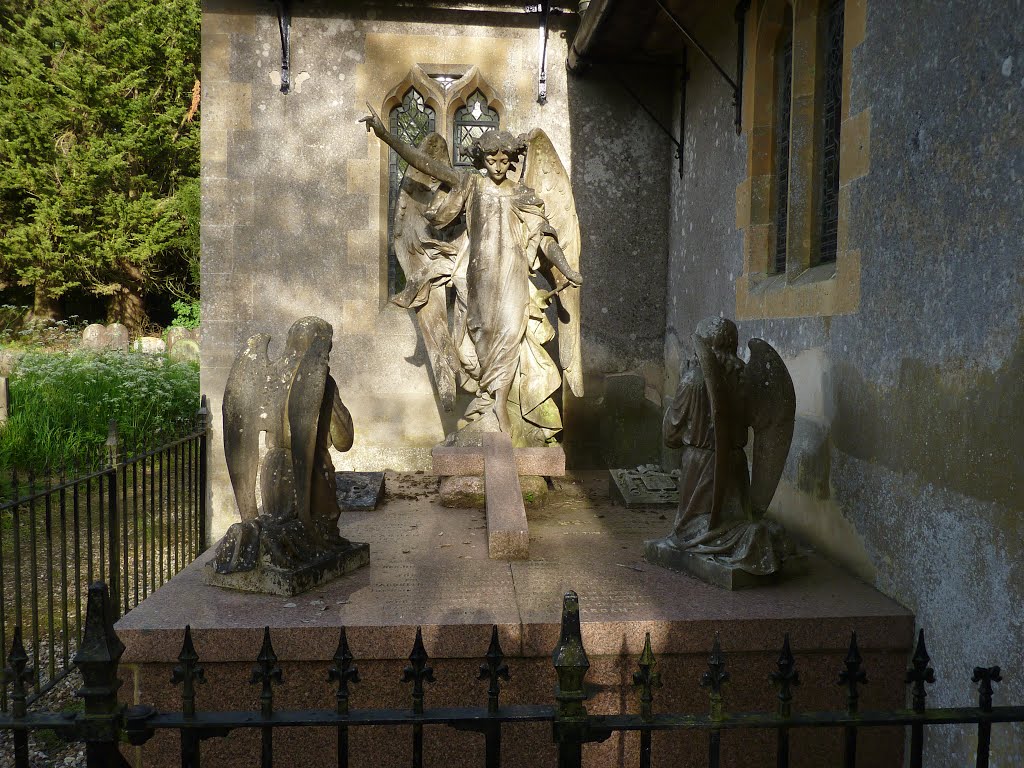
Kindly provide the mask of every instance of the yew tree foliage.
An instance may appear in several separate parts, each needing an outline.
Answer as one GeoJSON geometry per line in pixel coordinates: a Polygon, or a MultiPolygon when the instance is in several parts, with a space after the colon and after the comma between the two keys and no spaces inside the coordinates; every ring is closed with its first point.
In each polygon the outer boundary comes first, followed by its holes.
{"type": "Polygon", "coordinates": [[[140,297],[147,292],[169,290],[180,295],[197,290],[190,266],[198,262],[198,189],[199,129],[198,112],[190,111],[199,76],[200,0],[4,0],[0,6],[0,282],[10,281],[56,297],[75,287],[114,299],[121,295],[140,297]]]}

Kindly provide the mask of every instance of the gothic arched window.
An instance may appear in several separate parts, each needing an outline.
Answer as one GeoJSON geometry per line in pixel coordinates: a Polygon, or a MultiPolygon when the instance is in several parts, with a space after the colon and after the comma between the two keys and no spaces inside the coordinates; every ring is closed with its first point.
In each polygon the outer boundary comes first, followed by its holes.
{"type": "MultiPolygon", "coordinates": [[[[490,128],[499,129],[502,104],[493,94],[493,90],[475,66],[447,65],[415,65],[409,74],[388,93],[382,106],[389,119],[391,132],[403,141],[417,146],[431,131],[447,138],[455,166],[468,166],[472,163],[461,150],[490,128]]],[[[405,287],[405,276],[394,252],[393,222],[402,182],[407,166],[394,150],[388,149],[387,267],[388,295],[394,295],[405,287]]]]}
{"type": "Polygon", "coordinates": [[[499,117],[497,112],[489,106],[486,96],[478,89],[470,95],[465,104],[455,112],[453,131],[453,145],[456,149],[455,154],[455,166],[472,166],[472,160],[468,154],[468,149],[474,140],[482,136],[485,131],[499,128],[499,117]]]}
{"type": "Polygon", "coordinates": [[[774,175],[774,198],[775,246],[773,263],[774,273],[785,273],[787,266],[787,234],[789,190],[790,144],[792,85],[793,37],[792,8],[787,5],[785,11],[785,20],[780,34],[775,56],[775,94],[774,175]]]}
{"type": "MultiPolygon", "coordinates": [[[[401,140],[416,146],[430,133],[436,130],[436,111],[424,102],[424,98],[416,89],[410,87],[404,95],[400,104],[390,111],[390,131],[401,140]]],[[[389,287],[392,293],[400,291],[406,281],[394,255],[393,236],[393,217],[403,177],[408,165],[392,148],[389,152],[388,252],[388,277],[389,287]]]]}
{"type": "Polygon", "coordinates": [[[820,224],[818,263],[835,262],[837,256],[838,204],[840,172],[840,133],[842,114],[844,0],[829,0],[821,16],[820,29],[824,76],[822,86],[820,134],[821,138],[819,188],[818,192],[820,224]]]}

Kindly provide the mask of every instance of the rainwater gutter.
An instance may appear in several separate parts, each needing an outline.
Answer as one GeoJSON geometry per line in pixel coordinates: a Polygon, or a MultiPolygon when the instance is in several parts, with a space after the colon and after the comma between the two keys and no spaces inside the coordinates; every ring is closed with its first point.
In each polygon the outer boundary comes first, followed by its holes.
{"type": "Polygon", "coordinates": [[[587,54],[603,21],[608,17],[615,0],[591,0],[585,11],[581,10],[580,15],[581,21],[578,29],[569,48],[567,63],[568,70],[573,73],[580,73],[585,67],[587,54]]]}

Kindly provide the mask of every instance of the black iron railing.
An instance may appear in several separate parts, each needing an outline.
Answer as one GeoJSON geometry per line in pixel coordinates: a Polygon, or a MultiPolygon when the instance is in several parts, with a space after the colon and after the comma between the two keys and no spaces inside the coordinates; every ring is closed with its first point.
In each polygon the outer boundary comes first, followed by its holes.
{"type": "MultiPolygon", "coordinates": [[[[978,731],[977,766],[988,766],[991,723],[1024,722],[1024,707],[992,705],[992,683],[1000,680],[999,667],[975,668],[973,680],[979,685],[978,707],[930,709],[925,706],[925,686],[935,681],[921,634],[906,678],[913,704],[909,710],[859,711],[859,687],[866,681],[855,636],[837,683],[847,688],[847,708],[831,712],[793,712],[793,688],[800,680],[786,639],[775,672],[768,676],[779,690],[777,712],[727,713],[722,690],[729,677],[725,657],[716,639],[702,684],[709,689],[710,707],[705,714],[662,714],[653,712],[654,689],[661,685],[648,635],[633,681],[640,693],[638,714],[593,715],[587,711],[584,681],[589,665],[580,630],[578,597],[570,591],[563,600],[561,637],[554,653],[555,705],[502,706],[500,702],[501,679],[510,679],[495,629],[478,678],[489,682],[486,707],[425,708],[425,683],[435,680],[419,630],[402,681],[413,684],[411,707],[404,709],[354,709],[349,706],[350,686],[361,681],[343,628],[326,680],[336,686],[335,709],[275,710],[274,687],[284,682],[267,628],[250,682],[260,687],[258,711],[197,711],[195,685],[205,678],[188,626],[171,682],[182,686],[181,712],[159,712],[145,705],[125,709],[117,703],[118,663],[124,648],[113,629],[115,608],[103,583],[90,586],[84,639],[74,662],[85,682],[78,694],[85,702],[85,712],[70,718],[62,714],[27,712],[28,685],[32,678],[20,634],[16,631],[4,674],[13,691],[11,715],[0,715],[0,731],[12,731],[16,768],[28,768],[28,732],[50,728],[69,740],[86,743],[88,768],[127,765],[119,753],[120,740],[141,746],[162,729],[179,732],[182,766],[200,766],[200,742],[225,736],[234,729],[258,729],[262,736],[260,764],[266,768],[273,764],[273,736],[275,729],[301,727],[333,728],[337,731],[336,765],[349,766],[349,730],[372,725],[408,726],[412,733],[413,768],[423,765],[422,741],[424,727],[445,726],[480,734],[486,745],[486,767],[500,766],[502,726],[533,721],[552,723],[559,768],[580,768],[586,744],[603,741],[616,732],[639,731],[641,740],[639,766],[650,766],[652,753],[651,735],[656,732],[696,730],[708,733],[708,766],[719,767],[719,747],[725,732],[740,729],[770,729],[776,733],[776,765],[784,767],[790,763],[789,733],[796,728],[836,727],[845,730],[843,767],[855,767],[859,730],[880,726],[911,727],[910,766],[921,766],[926,726],[944,724],[977,724],[978,731]]],[[[323,755],[315,764],[326,765],[328,758],[323,755]]]]}
{"type": "MultiPolygon", "coordinates": [[[[32,673],[29,703],[50,689],[70,672],[72,656],[82,635],[86,591],[97,580],[109,583],[116,616],[125,613],[198,556],[205,547],[205,473],[209,415],[204,401],[195,419],[173,431],[177,436],[156,447],[123,446],[113,421],[104,449],[106,454],[98,469],[40,477],[31,473],[5,475],[0,509],[0,670],[8,664],[5,656],[14,626],[24,627],[32,673]]],[[[0,712],[9,710],[7,685],[0,686],[0,712]]]]}

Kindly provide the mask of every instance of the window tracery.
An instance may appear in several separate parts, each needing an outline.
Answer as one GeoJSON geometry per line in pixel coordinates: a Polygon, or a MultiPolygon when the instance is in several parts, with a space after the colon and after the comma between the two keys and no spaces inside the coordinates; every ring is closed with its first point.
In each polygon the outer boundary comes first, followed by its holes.
{"type": "MultiPolygon", "coordinates": [[[[432,131],[446,137],[454,166],[472,166],[464,150],[486,130],[499,128],[503,106],[477,68],[454,65],[417,65],[385,98],[382,114],[388,117],[391,131],[404,141],[417,145],[432,131]]],[[[401,291],[405,284],[405,277],[395,254],[393,236],[393,221],[403,178],[407,165],[393,150],[388,149],[387,270],[389,296],[401,291]]]]}

